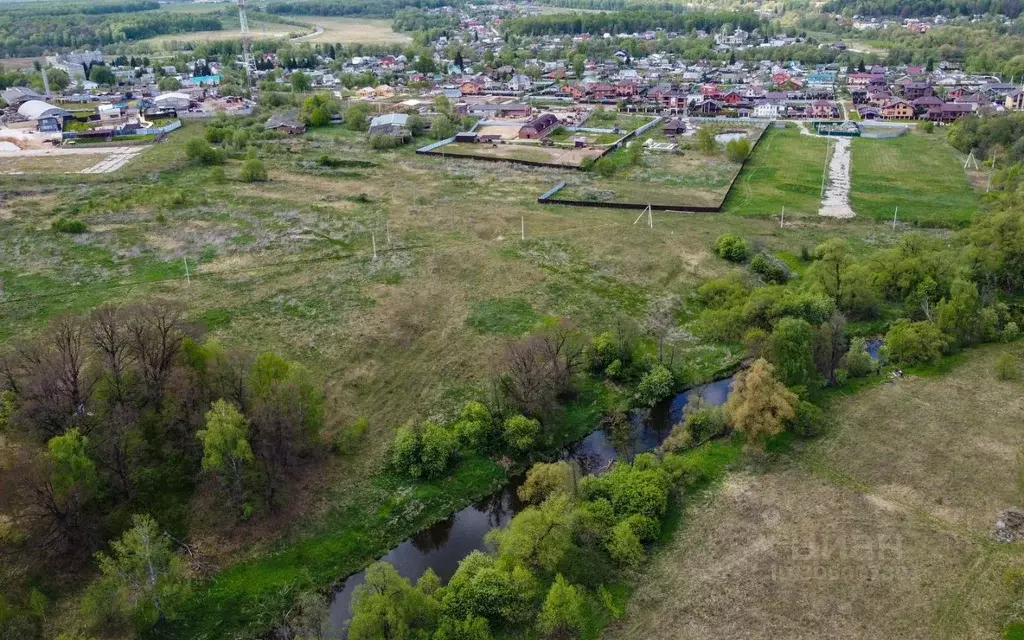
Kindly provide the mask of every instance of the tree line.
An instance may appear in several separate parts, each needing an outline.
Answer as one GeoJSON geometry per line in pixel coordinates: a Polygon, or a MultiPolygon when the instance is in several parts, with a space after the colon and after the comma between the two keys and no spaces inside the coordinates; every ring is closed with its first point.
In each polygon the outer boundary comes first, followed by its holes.
{"type": "Polygon", "coordinates": [[[34,56],[60,49],[87,48],[98,48],[113,43],[133,41],[168,34],[207,30],[219,30],[223,27],[219,16],[183,13],[157,12],[87,14],[82,12],[25,14],[21,15],[5,13],[0,14],[0,55],[11,56],[34,56]]]}
{"type": "MultiPolygon", "coordinates": [[[[19,556],[27,571],[22,581],[49,583],[54,575],[81,572],[94,552],[100,575],[88,588],[80,616],[94,629],[143,629],[173,612],[178,591],[186,589],[182,541],[189,532],[185,525],[188,506],[196,493],[220,514],[221,527],[276,511],[296,474],[315,457],[325,412],[320,388],[301,367],[272,354],[253,355],[202,336],[202,328],[187,320],[183,306],[160,299],[126,306],[104,305],[84,316],[55,316],[38,338],[8,346],[0,357],[0,430],[19,444],[19,454],[4,468],[3,511],[14,515],[14,527],[0,538],[0,551],[19,556]],[[161,596],[162,576],[148,576],[142,583],[118,564],[131,561],[139,536],[151,539],[146,553],[160,554],[163,570],[174,576],[161,596]]],[[[7,622],[32,634],[37,624],[28,601],[7,622]]]]}
{"type": "Polygon", "coordinates": [[[267,13],[289,15],[358,16],[392,18],[398,10],[408,8],[430,9],[443,7],[450,4],[444,0],[316,0],[299,2],[271,2],[266,8],[267,13]]]}
{"type": "Polygon", "coordinates": [[[830,13],[842,13],[849,16],[916,18],[938,16],[970,16],[987,14],[996,15],[1004,15],[1011,18],[1017,18],[1021,12],[1020,0],[856,0],[849,2],[842,0],[832,0],[821,7],[822,11],[830,13]]]}
{"type": "Polygon", "coordinates": [[[505,31],[517,35],[574,35],[578,34],[629,33],[660,29],[665,31],[686,33],[694,30],[715,31],[726,25],[742,28],[749,31],[763,26],[763,21],[753,12],[680,12],[629,8],[625,10],[605,13],[562,13],[512,19],[505,23],[505,31]]]}

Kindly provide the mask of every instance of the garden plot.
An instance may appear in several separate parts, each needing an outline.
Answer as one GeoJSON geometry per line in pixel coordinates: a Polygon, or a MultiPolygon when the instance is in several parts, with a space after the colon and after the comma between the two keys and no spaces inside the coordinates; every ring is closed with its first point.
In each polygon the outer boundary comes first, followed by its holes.
{"type": "Polygon", "coordinates": [[[567,167],[572,168],[581,166],[586,159],[598,159],[605,150],[589,148],[571,148],[548,146],[542,146],[538,144],[496,144],[452,143],[443,146],[434,153],[449,156],[514,161],[567,167]]]}

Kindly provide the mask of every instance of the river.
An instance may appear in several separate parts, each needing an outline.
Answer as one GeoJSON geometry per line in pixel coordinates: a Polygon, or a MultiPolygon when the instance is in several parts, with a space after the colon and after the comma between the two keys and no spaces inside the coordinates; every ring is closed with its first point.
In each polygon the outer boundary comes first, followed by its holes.
{"type": "MultiPolygon", "coordinates": [[[[505,526],[524,506],[516,496],[524,476],[516,476],[494,494],[458,512],[409,538],[380,559],[393,565],[402,576],[414,582],[430,567],[443,582],[447,582],[457,569],[459,562],[473,551],[485,549],[484,537],[492,528],[505,526]]],[[[698,396],[717,406],[725,403],[732,377],[687,390],[655,407],[648,417],[632,415],[637,432],[628,452],[618,452],[604,430],[595,431],[583,440],[562,450],[557,457],[578,462],[584,473],[600,472],[614,460],[651,450],[658,446],[681,419],[686,404],[698,396]]],[[[345,638],[349,619],[352,595],[356,587],[365,581],[365,572],[360,572],[349,577],[334,595],[329,614],[331,632],[345,638]]]]}

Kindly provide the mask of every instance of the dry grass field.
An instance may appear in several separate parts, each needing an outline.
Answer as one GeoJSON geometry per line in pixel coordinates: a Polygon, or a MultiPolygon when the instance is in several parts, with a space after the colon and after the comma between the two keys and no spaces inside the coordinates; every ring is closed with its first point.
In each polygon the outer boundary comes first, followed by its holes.
{"type": "Polygon", "coordinates": [[[521,144],[500,144],[496,145],[465,143],[452,143],[442,147],[438,152],[443,151],[445,156],[479,157],[516,160],[550,164],[567,167],[578,167],[588,158],[596,159],[601,156],[602,150],[589,148],[581,149],[521,144]]]}
{"type": "Polygon", "coordinates": [[[1022,464],[1024,393],[1023,383],[998,381],[993,373],[996,357],[1009,349],[1024,358],[1024,348],[1019,344],[974,350],[945,375],[906,379],[877,386],[836,402],[837,426],[828,436],[762,470],[736,473],[705,504],[688,508],[690,520],[649,568],[624,618],[606,637],[686,640],[814,638],[879,639],[999,638],[1008,594],[1005,577],[1024,560],[1020,546],[995,543],[989,535],[1001,509],[1022,505],[1022,464]]]}
{"type": "Polygon", "coordinates": [[[317,32],[297,39],[302,42],[319,43],[364,44],[398,44],[411,42],[411,37],[405,33],[392,31],[391,20],[321,16],[305,16],[297,15],[288,17],[312,24],[318,28],[317,32]]]}

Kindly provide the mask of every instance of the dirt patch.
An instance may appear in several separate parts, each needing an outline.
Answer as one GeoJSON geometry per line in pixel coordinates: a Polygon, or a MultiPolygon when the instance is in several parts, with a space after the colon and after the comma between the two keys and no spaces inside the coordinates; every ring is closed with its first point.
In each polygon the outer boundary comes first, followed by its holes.
{"type": "Polygon", "coordinates": [[[836,138],[829,164],[829,174],[828,183],[819,213],[820,216],[836,218],[853,218],[855,214],[849,204],[849,197],[851,182],[851,142],[849,138],[836,138]]]}
{"type": "Polygon", "coordinates": [[[996,522],[993,534],[996,539],[1002,542],[1017,542],[1024,541],[1024,510],[1015,508],[1011,508],[1003,511],[996,522]]]}

